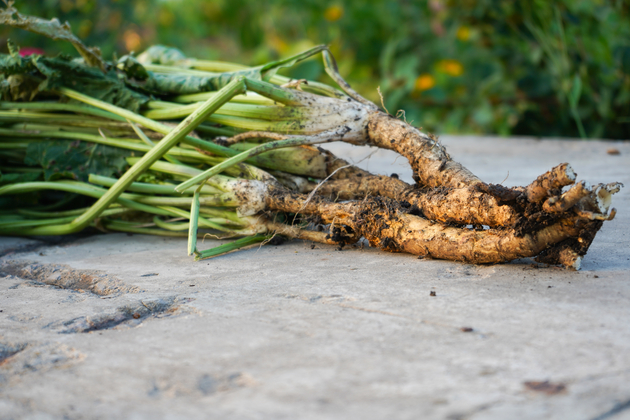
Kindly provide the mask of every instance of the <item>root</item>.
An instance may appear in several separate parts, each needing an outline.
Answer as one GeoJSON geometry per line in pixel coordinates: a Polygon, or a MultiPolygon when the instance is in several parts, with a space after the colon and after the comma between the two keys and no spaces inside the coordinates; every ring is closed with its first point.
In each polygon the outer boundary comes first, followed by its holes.
{"type": "Polygon", "coordinates": [[[368,171],[363,170],[336,156],[331,152],[322,148],[317,149],[325,156],[326,168],[326,173],[328,177],[335,173],[331,178],[334,179],[350,179],[355,177],[359,177],[371,175],[368,171]]]}
{"type": "Polygon", "coordinates": [[[319,188],[318,194],[336,200],[348,200],[359,199],[369,196],[381,196],[408,203],[428,219],[447,224],[472,225],[485,225],[493,227],[508,226],[514,226],[519,218],[518,213],[508,205],[500,205],[492,195],[479,191],[474,187],[453,189],[445,188],[416,188],[398,179],[384,176],[367,175],[362,177],[345,180],[331,181],[319,188]]]}
{"type": "Polygon", "coordinates": [[[537,203],[543,200],[549,196],[557,194],[562,187],[573,184],[576,178],[576,174],[575,173],[569,164],[565,163],[554,168],[550,171],[540,176],[524,190],[529,202],[537,203]]]}
{"type": "Polygon", "coordinates": [[[264,224],[269,231],[275,231],[277,234],[291,238],[307,240],[332,245],[336,245],[339,243],[332,239],[329,235],[324,232],[321,232],[303,229],[298,227],[270,221],[264,222],[264,224]]]}
{"type": "Polygon", "coordinates": [[[460,164],[452,160],[444,147],[432,136],[424,133],[412,126],[390,115],[380,112],[371,115],[367,127],[367,137],[369,144],[382,148],[394,150],[409,160],[414,174],[414,180],[421,186],[436,187],[465,188],[481,182],[478,178],[460,164]]]}
{"type": "Polygon", "coordinates": [[[542,207],[545,212],[552,213],[562,213],[574,206],[582,199],[588,195],[590,191],[585,181],[581,181],[575,185],[565,193],[559,196],[551,197],[545,201],[542,207]]]}
{"type": "MultiPolygon", "coordinates": [[[[414,207],[408,202],[382,197],[368,197],[361,201],[334,203],[317,196],[307,199],[304,195],[273,188],[264,201],[269,210],[293,213],[300,212],[320,217],[323,223],[333,223],[349,227],[356,237],[364,236],[374,246],[392,252],[402,252],[431,257],[479,264],[505,262],[520,258],[540,256],[540,261],[551,261],[570,267],[578,266],[581,257],[585,254],[602,222],[583,215],[584,210],[578,209],[526,234],[513,229],[498,229],[480,230],[447,226],[414,214],[414,207]]],[[[579,203],[582,208],[587,208],[600,199],[601,189],[596,189],[583,198],[579,203]]],[[[365,179],[351,181],[359,186],[366,185],[365,179]]],[[[372,177],[373,182],[379,177],[372,177]]],[[[613,188],[603,189],[607,192],[613,188]]]]}
{"type": "Polygon", "coordinates": [[[554,246],[544,250],[536,259],[537,262],[563,266],[570,269],[577,270],[581,269],[581,263],[583,258],[586,254],[596,235],[603,223],[602,221],[595,221],[586,224],[579,234],[577,238],[570,238],[566,239],[554,246]]]}

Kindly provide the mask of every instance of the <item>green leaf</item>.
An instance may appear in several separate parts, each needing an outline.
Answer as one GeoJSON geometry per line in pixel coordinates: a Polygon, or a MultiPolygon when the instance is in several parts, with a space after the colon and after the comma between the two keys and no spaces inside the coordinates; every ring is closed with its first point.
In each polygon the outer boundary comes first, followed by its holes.
{"type": "Polygon", "coordinates": [[[226,85],[231,81],[240,76],[244,76],[251,79],[261,80],[260,69],[252,69],[233,72],[222,73],[215,76],[201,76],[181,74],[166,74],[149,72],[149,76],[144,82],[133,82],[128,80],[127,84],[151,94],[160,96],[169,95],[179,95],[200,93],[218,90],[226,85]]]}
{"type": "Polygon", "coordinates": [[[26,58],[4,54],[0,54],[0,74],[8,77],[0,83],[3,98],[17,98],[30,99],[39,92],[50,90],[60,87],[67,87],[93,97],[136,112],[150,98],[129,88],[114,69],[105,73],[94,67],[89,67],[79,60],[74,60],[67,56],[61,55],[52,58],[34,55],[26,58]],[[36,79],[40,83],[32,83],[36,79]]]}
{"type": "Polygon", "coordinates": [[[32,166],[41,166],[44,170],[44,177],[46,181],[62,178],[69,178],[86,182],[90,173],[109,177],[122,173],[127,167],[126,157],[131,156],[131,152],[110,146],[94,144],[80,141],[52,140],[51,141],[35,142],[29,144],[26,151],[25,164],[32,166]]]}
{"type": "Polygon", "coordinates": [[[148,72],[136,58],[131,55],[125,55],[119,59],[117,63],[117,67],[121,69],[125,73],[128,78],[132,78],[140,80],[146,80],[149,76],[148,72]]]}
{"type": "MultiPolygon", "coordinates": [[[[173,94],[188,94],[219,90],[233,80],[242,76],[254,80],[269,80],[279,69],[293,66],[297,63],[311,57],[327,48],[324,44],[287,58],[256,67],[235,71],[206,76],[167,74],[151,73],[149,78],[142,83],[132,84],[134,86],[145,90],[149,93],[160,95],[173,94]]],[[[159,63],[157,64],[184,67],[188,67],[188,60],[184,54],[177,49],[158,45],[150,48],[138,56],[138,63],[148,64],[159,63]]]]}
{"type": "Polygon", "coordinates": [[[29,182],[33,182],[39,180],[41,176],[42,172],[28,172],[26,173],[0,173],[0,186],[9,184],[29,182]]]}
{"type": "Polygon", "coordinates": [[[173,66],[188,67],[187,62],[187,57],[179,49],[160,45],[153,45],[138,56],[138,62],[145,64],[157,64],[169,66],[173,66]]]}

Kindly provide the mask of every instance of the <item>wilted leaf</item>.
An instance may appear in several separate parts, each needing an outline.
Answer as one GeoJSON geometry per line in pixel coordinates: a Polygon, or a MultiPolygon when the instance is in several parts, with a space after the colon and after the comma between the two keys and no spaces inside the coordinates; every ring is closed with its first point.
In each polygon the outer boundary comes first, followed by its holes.
{"type": "Polygon", "coordinates": [[[115,70],[111,70],[105,73],[93,67],[89,67],[82,63],[64,55],[51,58],[40,56],[21,57],[13,55],[0,54],[0,74],[7,76],[13,76],[13,80],[5,79],[2,83],[3,96],[8,96],[9,92],[13,98],[31,98],[38,92],[54,89],[58,87],[66,87],[90,96],[136,112],[139,110],[140,106],[148,101],[148,97],[129,88],[119,76],[115,70]],[[18,83],[22,81],[31,81],[38,78],[40,82],[36,88],[33,83],[18,83]]]}
{"type": "Polygon", "coordinates": [[[89,66],[97,67],[104,71],[106,66],[102,59],[100,49],[96,47],[86,47],[72,32],[69,23],[62,24],[55,18],[48,21],[39,17],[23,15],[18,12],[12,5],[12,3],[8,3],[5,9],[0,9],[0,24],[3,24],[22,29],[46,36],[54,40],[63,40],[71,42],[84,59],[89,66]]]}

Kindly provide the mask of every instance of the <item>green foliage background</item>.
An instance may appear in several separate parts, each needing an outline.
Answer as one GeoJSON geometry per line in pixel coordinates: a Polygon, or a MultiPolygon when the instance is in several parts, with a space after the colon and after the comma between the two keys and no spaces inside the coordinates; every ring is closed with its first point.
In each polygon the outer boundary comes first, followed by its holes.
{"type": "MultiPolygon", "coordinates": [[[[462,0],[458,1],[440,0],[350,0],[333,2],[320,0],[132,0],[45,0],[33,1],[17,0],[15,6],[23,13],[69,21],[75,32],[90,45],[100,46],[106,58],[133,50],[138,52],[155,43],[178,47],[190,56],[256,65],[323,43],[328,43],[339,62],[341,72],[354,88],[379,104],[378,86],[391,113],[403,108],[408,122],[438,133],[472,133],[630,139],[630,3],[624,0],[462,0]]],[[[71,46],[52,42],[32,34],[0,28],[1,44],[9,37],[21,46],[43,48],[48,55],[63,51],[74,54],[71,46]]],[[[290,70],[289,76],[327,81],[319,60],[309,60],[290,70]]]]}

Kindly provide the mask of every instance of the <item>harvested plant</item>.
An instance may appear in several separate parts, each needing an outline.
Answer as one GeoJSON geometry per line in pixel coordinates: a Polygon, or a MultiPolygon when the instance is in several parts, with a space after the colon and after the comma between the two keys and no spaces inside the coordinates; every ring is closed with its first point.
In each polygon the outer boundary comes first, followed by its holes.
{"type": "Polygon", "coordinates": [[[293,57],[257,67],[193,59],[172,48],[153,46],[138,56],[128,55],[112,61],[103,60],[98,49],[86,47],[65,25],[19,14],[10,4],[0,12],[0,22],[73,43],[82,58],[34,56],[21,57],[18,47],[9,43],[10,54],[1,56],[0,149],[0,198],[4,209],[0,214],[0,235],[59,235],[77,232],[91,226],[100,230],[188,237],[188,253],[200,260],[278,237],[305,239],[340,246],[367,239],[371,245],[387,251],[480,264],[505,262],[522,257],[535,257],[538,261],[577,269],[603,222],[615,216],[610,197],[622,187],[619,183],[590,185],[577,179],[569,163],[560,164],[526,186],[511,188],[485,183],[453,159],[435,137],[383,111],[353,90],[339,75],[335,61],[324,45],[293,57]],[[390,149],[407,158],[414,172],[414,186],[393,177],[373,175],[314,145],[333,141],[390,149]],[[321,53],[325,68],[337,87],[306,80],[292,80],[277,74],[278,70],[321,53]],[[207,235],[217,238],[240,238],[215,248],[199,251],[196,238],[207,235]]]}

